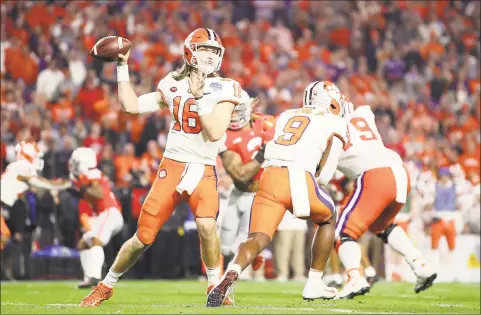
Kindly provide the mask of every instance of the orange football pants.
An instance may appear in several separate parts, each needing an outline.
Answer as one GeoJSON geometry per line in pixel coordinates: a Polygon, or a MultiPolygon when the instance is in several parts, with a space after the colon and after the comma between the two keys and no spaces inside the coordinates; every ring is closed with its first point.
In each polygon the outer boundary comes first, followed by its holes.
{"type": "MultiPolygon", "coordinates": [[[[251,211],[250,228],[250,233],[263,233],[269,236],[271,240],[284,216],[286,210],[292,211],[293,207],[289,179],[288,168],[272,166],[265,169],[261,176],[258,190],[254,199],[251,211]]],[[[329,195],[318,187],[313,176],[306,171],[306,179],[308,186],[308,193],[311,210],[310,217],[314,223],[320,223],[328,221],[335,211],[334,203],[329,195]]]]}
{"type": "Polygon", "coordinates": [[[143,204],[138,221],[137,236],[144,244],[152,244],[162,225],[166,222],[173,212],[178,203],[182,200],[187,201],[195,217],[199,218],[208,217],[216,218],[219,210],[219,202],[217,188],[217,177],[215,167],[206,165],[203,177],[195,189],[190,196],[185,192],[181,195],[177,192],[176,187],[180,182],[182,174],[186,166],[186,163],[164,158],[159,165],[157,176],[143,204]]]}
{"type": "Polygon", "coordinates": [[[440,241],[442,236],[445,236],[448,246],[449,250],[453,251],[455,247],[456,229],[454,220],[446,221],[440,218],[440,220],[432,224],[431,229],[431,245],[432,249],[438,249],[440,241]]]}
{"type": "MultiPolygon", "coordinates": [[[[346,202],[342,205],[338,221],[336,224],[336,235],[346,234],[357,240],[368,230],[376,234],[382,232],[393,223],[396,216],[402,208],[404,204],[396,202],[396,181],[392,169],[389,167],[370,170],[364,173],[356,179],[355,186],[346,202]]],[[[408,193],[409,194],[410,181],[408,176],[408,193]]]]}

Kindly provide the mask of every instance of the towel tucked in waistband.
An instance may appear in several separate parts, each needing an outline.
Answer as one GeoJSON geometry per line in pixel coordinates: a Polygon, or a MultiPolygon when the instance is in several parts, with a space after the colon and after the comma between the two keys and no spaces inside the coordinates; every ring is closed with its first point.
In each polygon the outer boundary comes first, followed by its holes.
{"type": "Polygon", "coordinates": [[[292,201],[293,207],[293,212],[296,217],[305,217],[310,216],[310,205],[309,201],[308,188],[305,173],[305,169],[301,168],[290,166],[288,167],[289,177],[289,181],[292,201]]]}
{"type": "Polygon", "coordinates": [[[203,177],[205,168],[205,164],[193,163],[187,163],[182,174],[180,183],[176,187],[176,189],[181,195],[185,190],[190,196],[192,193],[200,182],[203,177]]]}

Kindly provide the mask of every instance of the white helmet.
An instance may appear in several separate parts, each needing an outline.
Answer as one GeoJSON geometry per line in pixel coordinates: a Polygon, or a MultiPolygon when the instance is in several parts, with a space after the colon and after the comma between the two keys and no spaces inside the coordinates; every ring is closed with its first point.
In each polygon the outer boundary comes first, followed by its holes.
{"type": "Polygon", "coordinates": [[[84,147],[80,147],[73,151],[69,163],[70,177],[73,179],[77,178],[81,175],[87,175],[88,171],[97,168],[97,157],[95,151],[90,148],[84,147]]]}
{"type": "Polygon", "coordinates": [[[43,154],[38,147],[37,143],[32,141],[22,141],[15,146],[16,158],[18,160],[24,160],[30,163],[35,167],[38,172],[42,171],[44,166],[43,154]]]}
{"type": "Polygon", "coordinates": [[[306,88],[304,92],[303,103],[303,107],[311,107],[322,108],[331,113],[339,116],[344,117],[345,111],[342,105],[341,99],[342,95],[339,90],[335,85],[330,82],[326,81],[315,81],[306,88]]]}
{"type": "Polygon", "coordinates": [[[252,110],[252,100],[249,96],[248,93],[242,90],[241,99],[241,103],[235,106],[231,118],[228,128],[232,130],[238,130],[242,128],[249,122],[252,110]]]}

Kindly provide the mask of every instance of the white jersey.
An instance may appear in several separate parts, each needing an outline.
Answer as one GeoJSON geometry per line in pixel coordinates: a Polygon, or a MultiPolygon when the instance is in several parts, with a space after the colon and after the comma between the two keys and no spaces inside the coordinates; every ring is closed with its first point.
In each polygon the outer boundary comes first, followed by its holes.
{"type": "MultiPolygon", "coordinates": [[[[183,79],[178,81],[173,78],[171,72],[167,76],[160,81],[157,88],[170,110],[172,119],[164,156],[167,158],[186,163],[198,163],[208,165],[215,165],[218,152],[220,147],[224,144],[226,138],[225,134],[220,140],[213,142],[209,141],[202,131],[201,122],[196,110],[196,101],[194,97],[190,92],[187,79],[183,79]]],[[[235,80],[217,77],[206,79],[203,99],[207,102],[212,102],[216,104],[225,101],[230,102],[236,105],[240,102],[241,89],[239,84],[235,80]]]]}
{"type": "Polygon", "coordinates": [[[385,147],[376,126],[374,114],[369,106],[365,105],[357,108],[349,117],[348,132],[349,130],[348,142],[344,148],[339,160],[338,169],[350,179],[356,178],[363,173],[372,169],[402,165],[403,162],[399,155],[394,151],[385,147]]]}
{"type": "Polygon", "coordinates": [[[13,162],[8,165],[4,173],[2,174],[0,187],[1,195],[1,201],[8,206],[12,206],[18,199],[20,195],[28,190],[29,186],[24,182],[17,179],[19,175],[27,177],[37,176],[37,171],[34,165],[25,160],[19,160],[13,162]]]}
{"type": "Polygon", "coordinates": [[[278,119],[276,125],[274,138],[267,145],[265,153],[266,162],[265,167],[272,166],[295,166],[300,167],[314,175],[323,154],[327,148],[331,136],[338,135],[344,141],[347,130],[347,122],[340,117],[329,113],[319,111],[315,109],[302,108],[284,111],[278,119]]]}

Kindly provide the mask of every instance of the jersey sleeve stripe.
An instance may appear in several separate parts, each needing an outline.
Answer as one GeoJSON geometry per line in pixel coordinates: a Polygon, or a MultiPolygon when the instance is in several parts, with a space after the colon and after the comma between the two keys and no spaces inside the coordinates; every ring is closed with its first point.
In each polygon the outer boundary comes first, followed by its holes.
{"type": "Polygon", "coordinates": [[[217,104],[225,102],[233,103],[234,105],[238,105],[239,103],[240,102],[235,100],[229,99],[225,100],[223,100],[218,102],[217,104]]]}
{"type": "Polygon", "coordinates": [[[158,88],[157,91],[160,93],[161,97],[162,100],[165,106],[169,105],[168,104],[166,101],[165,97],[162,91],[160,91],[162,90],[158,88]]]}

